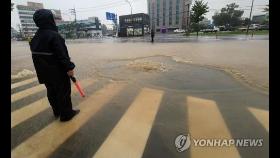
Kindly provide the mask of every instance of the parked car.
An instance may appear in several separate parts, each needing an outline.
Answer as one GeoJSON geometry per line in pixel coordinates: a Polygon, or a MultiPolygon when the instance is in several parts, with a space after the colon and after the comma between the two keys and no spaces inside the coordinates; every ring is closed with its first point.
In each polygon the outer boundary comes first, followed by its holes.
{"type": "Polygon", "coordinates": [[[200,31],[206,33],[213,32],[218,32],[218,29],[216,28],[212,29],[204,29],[200,31]]]}
{"type": "Polygon", "coordinates": [[[185,33],[186,31],[181,29],[178,29],[174,30],[174,33],[185,33]]]}
{"type": "Polygon", "coordinates": [[[260,27],[260,25],[258,24],[251,24],[249,28],[251,30],[258,30],[260,27]]]}
{"type": "Polygon", "coordinates": [[[269,30],[269,25],[260,25],[259,28],[259,30],[269,30]]]}

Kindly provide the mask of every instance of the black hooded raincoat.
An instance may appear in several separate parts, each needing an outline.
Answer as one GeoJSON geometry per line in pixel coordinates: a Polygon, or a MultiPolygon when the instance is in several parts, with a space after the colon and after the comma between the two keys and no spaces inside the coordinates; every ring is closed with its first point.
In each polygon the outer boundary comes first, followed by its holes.
{"type": "Polygon", "coordinates": [[[37,10],[33,16],[33,19],[36,25],[39,29],[38,30],[33,38],[30,43],[30,48],[32,53],[32,57],[35,69],[38,77],[39,83],[43,84],[44,83],[57,84],[60,82],[64,82],[65,78],[69,78],[66,71],[73,70],[75,66],[73,62],[70,61],[70,59],[67,48],[65,44],[65,40],[59,35],[57,27],[54,20],[54,17],[51,11],[46,9],[37,10]]]}

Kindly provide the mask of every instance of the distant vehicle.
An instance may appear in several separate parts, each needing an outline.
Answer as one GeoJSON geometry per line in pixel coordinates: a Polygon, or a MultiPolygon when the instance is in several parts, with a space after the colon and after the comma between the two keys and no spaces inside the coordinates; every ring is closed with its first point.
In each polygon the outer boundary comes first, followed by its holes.
{"type": "Polygon", "coordinates": [[[220,30],[217,28],[213,28],[215,29],[204,29],[200,31],[206,33],[213,32],[218,32],[220,30]]]}
{"type": "Polygon", "coordinates": [[[240,31],[242,31],[242,32],[247,30],[247,28],[246,27],[242,27],[237,29],[240,31]]]}
{"type": "Polygon", "coordinates": [[[220,28],[215,26],[214,27],[214,31],[215,29],[218,33],[220,30],[220,28]]]}
{"type": "Polygon", "coordinates": [[[181,29],[178,29],[174,30],[174,33],[185,33],[186,31],[181,29]]]}
{"type": "Polygon", "coordinates": [[[232,27],[228,25],[226,26],[217,26],[219,29],[219,31],[234,31],[235,28],[232,27]]]}
{"type": "MultiPolygon", "coordinates": [[[[249,30],[259,30],[268,29],[268,28],[264,26],[266,25],[253,24],[252,23],[249,27],[249,30]]],[[[238,28],[238,30],[242,31],[246,31],[247,29],[247,27],[240,27],[242,28],[238,28]]]]}
{"type": "Polygon", "coordinates": [[[259,30],[269,30],[269,26],[267,25],[260,25],[259,28],[259,30]]]}
{"type": "Polygon", "coordinates": [[[257,30],[261,27],[260,26],[259,24],[251,24],[249,28],[249,29],[253,30],[257,30]]]}

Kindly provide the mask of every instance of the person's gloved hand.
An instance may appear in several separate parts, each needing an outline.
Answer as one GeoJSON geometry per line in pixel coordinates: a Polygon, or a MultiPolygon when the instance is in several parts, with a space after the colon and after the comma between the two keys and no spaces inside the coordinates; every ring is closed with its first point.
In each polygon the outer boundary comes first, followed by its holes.
{"type": "Polygon", "coordinates": [[[69,70],[67,73],[69,77],[73,77],[74,75],[74,70],[69,70]]]}

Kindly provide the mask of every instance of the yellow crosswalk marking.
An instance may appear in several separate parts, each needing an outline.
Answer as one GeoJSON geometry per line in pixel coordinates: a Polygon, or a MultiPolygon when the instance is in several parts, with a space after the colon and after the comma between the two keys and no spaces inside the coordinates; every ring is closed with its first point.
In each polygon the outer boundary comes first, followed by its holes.
{"type": "Polygon", "coordinates": [[[144,88],[129,108],[102,145],[93,157],[96,158],[141,158],[151,129],[159,106],[160,104],[163,93],[162,91],[152,89],[144,88]]]}
{"type": "Polygon", "coordinates": [[[41,85],[38,85],[34,87],[27,89],[23,91],[18,92],[12,95],[11,97],[11,101],[12,103],[16,101],[26,97],[33,94],[37,93],[45,89],[45,86],[43,84],[39,84],[41,85]]]}
{"type": "Polygon", "coordinates": [[[69,122],[65,123],[59,122],[61,121],[56,121],[50,124],[46,127],[22,143],[18,146],[11,152],[12,158],[40,158],[47,157],[56,149],[68,138],[78,130],[83,124],[87,122],[89,118],[93,116],[97,112],[117,94],[123,89],[126,84],[124,83],[111,83],[103,88],[92,95],[79,105],[81,112],[74,119],[69,122]]]}
{"type": "Polygon", "coordinates": [[[269,111],[255,108],[249,107],[248,109],[254,116],[262,125],[266,130],[268,133],[269,131],[269,111]]]}
{"type": "Polygon", "coordinates": [[[11,85],[11,89],[13,89],[27,84],[31,83],[35,81],[37,81],[37,77],[36,77],[29,79],[19,82],[12,84],[11,85]]]}
{"type": "MultiPolygon", "coordinates": [[[[232,139],[231,135],[216,104],[214,101],[188,96],[186,102],[187,100],[187,106],[189,126],[189,130],[191,138],[198,139],[232,139]]],[[[220,147],[218,146],[214,147],[198,146],[194,146],[193,140],[190,148],[191,150],[191,158],[202,158],[206,157],[221,158],[240,158],[239,152],[234,145],[229,147],[220,147]]]]}
{"type": "MultiPolygon", "coordinates": [[[[12,112],[11,117],[11,128],[32,117],[48,108],[50,108],[49,103],[47,97],[45,97],[24,107],[12,112]]],[[[85,88],[90,85],[94,83],[95,80],[90,79],[86,79],[86,80],[81,81],[81,85],[84,89],[85,88]]],[[[72,84],[72,91],[76,93],[77,93],[77,90],[73,88],[75,87],[72,84]]]]}

